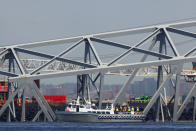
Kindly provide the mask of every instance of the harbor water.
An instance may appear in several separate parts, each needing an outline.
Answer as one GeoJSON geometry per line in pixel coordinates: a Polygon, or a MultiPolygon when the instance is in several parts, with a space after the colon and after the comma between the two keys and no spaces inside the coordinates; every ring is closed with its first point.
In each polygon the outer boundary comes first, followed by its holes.
{"type": "Polygon", "coordinates": [[[17,130],[23,131],[27,131],[25,130],[32,131],[46,131],[44,130],[51,131],[68,131],[66,130],[75,131],[116,131],[120,130],[125,131],[131,130],[132,131],[187,131],[196,130],[196,123],[180,122],[182,123],[157,123],[153,122],[143,123],[74,123],[66,122],[59,123],[55,122],[47,123],[41,122],[40,124],[39,122],[33,123],[19,123],[15,122],[7,123],[2,122],[1,124],[0,122],[0,130],[5,131],[19,131],[17,130]]]}

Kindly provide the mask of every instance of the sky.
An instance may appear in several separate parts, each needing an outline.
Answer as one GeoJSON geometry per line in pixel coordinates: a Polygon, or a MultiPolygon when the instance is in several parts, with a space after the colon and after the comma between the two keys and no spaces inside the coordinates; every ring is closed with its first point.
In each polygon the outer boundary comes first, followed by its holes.
{"type": "Polygon", "coordinates": [[[196,0],[122,0],[83,0],[81,1],[75,0],[19,0],[15,1],[11,0],[0,0],[0,46],[24,43],[31,42],[61,38],[95,33],[131,28],[140,26],[151,25],[161,23],[169,22],[191,18],[196,18],[196,8],[195,10],[196,0]]]}
{"type": "Polygon", "coordinates": [[[187,20],[196,20],[196,11],[195,7],[196,3],[196,0],[95,0],[35,0],[0,0],[0,46],[26,43],[39,41],[56,39],[89,34],[96,33],[105,32],[136,27],[157,24],[165,23],[176,22],[180,20],[186,21],[187,20]]]}

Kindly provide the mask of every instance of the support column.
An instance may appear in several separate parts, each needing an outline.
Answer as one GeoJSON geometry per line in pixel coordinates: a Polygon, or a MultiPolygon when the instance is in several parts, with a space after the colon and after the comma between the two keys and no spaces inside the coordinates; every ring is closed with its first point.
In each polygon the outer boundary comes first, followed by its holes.
{"type": "MultiPolygon", "coordinates": [[[[6,57],[7,57],[9,61],[8,66],[8,72],[12,72],[12,70],[15,74],[14,59],[13,61],[14,57],[11,51],[9,50],[7,55],[6,53],[6,57]]],[[[12,94],[13,96],[12,92],[11,85],[12,84],[8,83],[8,99],[12,94]]],[[[8,111],[7,121],[10,122],[11,122],[11,118],[10,107],[11,109],[10,103],[9,106],[10,108],[7,109],[8,111]]]]}
{"type": "Polygon", "coordinates": [[[176,75],[176,82],[175,86],[176,84],[175,89],[175,99],[174,100],[176,101],[174,101],[173,116],[173,120],[175,123],[178,119],[177,115],[178,107],[179,92],[180,90],[180,77],[183,65],[178,65],[178,67],[176,75]]]}
{"type": "Polygon", "coordinates": [[[77,75],[77,100],[80,96],[80,93],[82,89],[82,75],[77,75]]]}
{"type": "MultiPolygon", "coordinates": [[[[166,44],[165,40],[165,36],[163,32],[161,30],[161,33],[157,35],[157,41],[159,41],[159,52],[160,54],[164,54],[164,48],[166,44]]],[[[160,85],[163,81],[163,68],[162,66],[158,66],[158,70],[157,81],[157,90],[159,89],[160,85]]],[[[155,121],[157,122],[159,121],[160,107],[160,102],[161,100],[160,95],[158,99],[157,98],[156,107],[156,117],[155,121]]],[[[161,58],[158,59],[161,60],[161,58]]],[[[163,115],[163,112],[162,113],[163,115]]]]}
{"type": "Polygon", "coordinates": [[[163,105],[163,101],[160,97],[161,109],[162,121],[163,123],[164,121],[164,116],[163,105]]]}
{"type": "MultiPolygon", "coordinates": [[[[90,102],[91,102],[90,97],[90,91],[89,93],[90,87],[90,83],[89,85],[90,81],[89,76],[88,74],[81,74],[83,75],[78,75],[77,78],[77,100],[80,97],[82,97],[83,101],[83,103],[90,102]]],[[[90,47],[88,42],[87,40],[83,41],[85,42],[85,46],[84,57],[84,63],[91,63],[90,51],[90,47]]]]}
{"type": "Polygon", "coordinates": [[[100,81],[99,94],[99,109],[103,108],[102,107],[102,95],[103,91],[104,79],[104,74],[102,73],[100,73],[100,81]]]}
{"type": "MultiPolygon", "coordinates": [[[[86,90],[86,99],[88,103],[91,103],[90,94],[90,78],[89,77],[91,76],[86,74],[84,80],[84,87],[86,90]]],[[[89,41],[87,40],[85,40],[85,48],[84,59],[84,63],[87,63],[91,64],[91,59],[90,48],[89,41]]]]}
{"type": "MultiPolygon", "coordinates": [[[[159,66],[158,68],[158,72],[157,85],[157,91],[158,89],[159,88],[161,83],[162,83],[163,79],[163,73],[162,66],[159,66]]],[[[160,108],[160,95],[158,99],[157,98],[156,107],[156,122],[160,121],[159,120],[160,108]]]]}
{"type": "Polygon", "coordinates": [[[86,84],[87,96],[87,100],[90,104],[91,103],[90,90],[90,78],[89,77],[91,76],[87,75],[86,76],[87,81],[86,79],[86,84]]]}
{"type": "Polygon", "coordinates": [[[89,98],[91,97],[88,96],[89,94],[88,90],[89,92],[89,86],[88,82],[89,80],[88,75],[84,74],[82,75],[78,75],[77,78],[77,98],[82,97],[83,101],[83,103],[85,103],[87,99],[89,102],[89,98]]]}
{"type": "Polygon", "coordinates": [[[26,92],[26,88],[24,88],[23,93],[22,107],[22,111],[21,120],[23,123],[25,120],[25,106],[26,92]]]}

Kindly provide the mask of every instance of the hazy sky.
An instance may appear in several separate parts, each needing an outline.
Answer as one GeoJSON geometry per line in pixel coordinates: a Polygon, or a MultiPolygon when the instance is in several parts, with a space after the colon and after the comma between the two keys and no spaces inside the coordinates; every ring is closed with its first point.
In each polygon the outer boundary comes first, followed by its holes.
{"type": "Polygon", "coordinates": [[[196,20],[196,0],[95,0],[29,0],[0,0],[0,46],[7,45],[31,42],[61,38],[95,33],[131,28],[140,26],[151,25],[161,23],[170,22],[174,22],[178,20],[184,20],[188,18],[195,18],[191,20],[196,20]]]}
{"type": "Polygon", "coordinates": [[[196,3],[196,0],[95,0],[29,0],[0,0],[0,45],[24,43],[45,40],[61,38],[80,35],[87,34],[109,31],[130,28],[139,26],[150,25],[158,23],[162,23],[170,21],[174,21],[189,18],[196,17],[196,11],[195,7],[196,3]]]}

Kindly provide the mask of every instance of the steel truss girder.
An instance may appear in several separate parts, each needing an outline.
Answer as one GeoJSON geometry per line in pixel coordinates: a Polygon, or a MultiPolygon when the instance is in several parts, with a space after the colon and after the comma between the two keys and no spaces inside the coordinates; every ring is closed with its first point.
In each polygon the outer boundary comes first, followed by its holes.
{"type": "Polygon", "coordinates": [[[6,53],[7,51],[8,53],[8,49],[4,48],[6,49],[3,49],[0,53],[0,57],[6,53]]]}
{"type": "Polygon", "coordinates": [[[153,66],[168,65],[173,65],[183,63],[187,63],[196,61],[196,56],[191,56],[193,57],[181,57],[164,60],[160,60],[147,62],[141,62],[132,64],[120,65],[113,66],[107,67],[101,67],[97,68],[85,69],[70,71],[65,71],[54,73],[50,73],[35,75],[28,75],[28,74],[10,78],[10,81],[17,81],[17,79],[21,79],[28,78],[33,80],[38,79],[50,78],[55,77],[59,77],[75,75],[89,74],[94,73],[101,72],[105,73],[120,70],[124,70],[128,69],[141,68],[153,66]]]}
{"type": "Polygon", "coordinates": [[[17,63],[20,70],[23,75],[28,72],[26,71],[25,71],[23,66],[18,56],[13,48],[11,48],[11,52],[13,53],[16,63],[17,63]]]}
{"type": "Polygon", "coordinates": [[[34,74],[45,67],[50,64],[55,60],[56,60],[58,56],[59,58],[66,54],[74,48],[80,44],[83,40],[83,39],[79,41],[75,44],[70,47],[64,51],[55,56],[50,60],[46,63],[36,69],[29,74],[34,74]]]}
{"type": "MultiPolygon", "coordinates": [[[[81,68],[82,67],[71,64],[59,61],[54,61],[56,62],[52,63],[44,68],[44,69],[41,70],[44,72],[55,72],[64,70],[68,70],[73,69],[73,70],[81,68]]],[[[41,59],[21,59],[20,58],[21,62],[26,69],[26,70],[30,72],[31,71],[35,70],[36,68],[37,67],[42,65],[48,61],[49,60],[41,59]]],[[[5,62],[6,59],[2,58],[4,59],[0,60],[0,68],[1,66],[3,70],[7,70],[8,68],[9,62],[5,62]]],[[[15,69],[18,69],[18,67],[15,67],[15,69]]]]}
{"type": "MultiPolygon", "coordinates": [[[[107,38],[120,36],[124,36],[134,34],[144,33],[151,32],[155,29],[161,27],[167,27],[180,28],[196,26],[196,21],[189,21],[185,22],[181,22],[168,24],[160,25],[156,25],[144,27],[137,28],[124,30],[115,31],[103,33],[94,34],[90,35],[74,37],[69,38],[65,38],[61,39],[53,40],[38,42],[23,44],[14,45],[11,47],[19,47],[24,48],[39,47],[43,46],[56,45],[66,43],[75,42],[79,41],[81,39],[85,38],[87,36],[91,36],[101,38],[107,38]]],[[[5,47],[0,47],[3,48],[5,47]]]]}
{"type": "MultiPolygon", "coordinates": [[[[180,29],[175,29],[178,28],[196,26],[196,20],[191,22],[184,22],[169,24],[144,27],[132,29],[116,31],[96,34],[89,35],[85,36],[81,36],[69,38],[54,40],[40,42],[30,43],[18,45],[4,47],[0,47],[0,49],[6,49],[0,52],[2,56],[7,50],[11,50],[18,66],[22,73],[22,75],[16,76],[12,73],[4,72],[0,71],[0,74],[7,75],[13,77],[8,79],[13,82],[15,81],[22,80],[32,81],[36,79],[56,77],[72,75],[78,75],[95,73],[99,73],[94,81],[100,77],[100,89],[98,90],[100,94],[100,100],[101,98],[101,88],[103,87],[102,83],[103,79],[102,75],[110,71],[110,72],[115,71],[129,69],[135,69],[135,75],[138,69],[140,68],[152,66],[172,65],[178,65],[184,63],[196,61],[196,56],[188,57],[191,54],[196,50],[196,48],[194,48],[185,54],[184,57],[180,56],[170,36],[169,35],[168,31],[183,35],[189,36],[195,38],[195,33],[185,31],[180,29]],[[83,63],[81,62],[71,60],[60,57],[65,54],[77,45],[77,43],[61,53],[56,56],[29,50],[24,48],[38,47],[52,45],[56,45],[65,43],[82,41],[87,39],[89,46],[97,61],[99,65],[102,65],[101,59],[100,59],[98,54],[91,41],[95,41],[100,43],[110,45],[124,49],[128,50],[122,54],[111,62],[112,63],[105,66],[98,66],[87,64],[87,61],[83,63]],[[160,30],[164,32],[169,44],[173,51],[176,57],[172,57],[167,55],[165,55],[144,49],[137,48],[146,41],[153,36],[159,34],[160,30]],[[27,74],[26,70],[23,66],[16,52],[21,52],[46,58],[51,59],[46,64],[39,67],[30,74],[27,74]],[[109,66],[116,62],[131,51],[133,51],[157,57],[165,60],[142,62],[124,65],[118,66],[109,66]],[[39,71],[46,66],[54,61],[56,60],[73,64],[85,67],[85,69],[78,70],[72,71],[65,71],[54,73],[49,73],[37,75],[33,74],[39,71]],[[141,33],[146,33],[153,32],[148,36],[134,46],[130,46],[121,44],[113,42],[101,39],[103,38],[107,38],[111,37],[122,36],[141,33]],[[86,68],[91,68],[87,70],[86,68]]],[[[49,121],[52,121],[55,117],[55,116],[43,99],[43,98],[36,86],[30,84],[32,91],[36,97],[36,98],[42,109],[36,114],[35,119],[43,111],[49,121]]],[[[152,106],[160,94],[161,89],[158,89],[150,102],[145,109],[144,112],[146,114],[152,106]]],[[[176,71],[172,70],[168,75],[167,79],[160,85],[160,88],[164,88],[163,87],[176,71]]],[[[15,91],[11,97],[11,98],[15,95],[15,91]]],[[[2,112],[0,109],[0,116],[2,112]]],[[[8,105],[6,104],[5,106],[9,106],[9,102],[8,105]]],[[[24,120],[24,117],[20,119],[24,120]]],[[[180,71],[176,73],[179,74],[180,71]]],[[[176,115],[174,117],[176,120],[176,115]]],[[[5,108],[3,105],[3,109],[5,108]]],[[[134,75],[131,76],[134,77],[134,75]]]]}
{"type": "MultiPolygon", "coordinates": [[[[28,84],[30,84],[31,90],[36,99],[39,104],[39,105],[42,109],[42,110],[46,116],[48,120],[49,121],[53,121],[55,118],[56,117],[54,113],[41,94],[39,94],[40,92],[36,90],[36,85],[33,80],[31,85],[31,81],[27,80],[27,81],[25,80],[22,84],[20,83],[22,87],[18,87],[14,93],[10,94],[8,100],[6,102],[0,110],[0,117],[2,114],[6,109],[9,106],[10,109],[10,103],[12,100],[13,102],[16,95],[17,93],[18,95],[19,89],[22,90],[23,90],[23,101],[22,110],[21,121],[25,121],[25,93],[26,89],[28,86],[28,84]],[[26,86],[27,83],[27,87],[23,87],[26,86]]],[[[13,48],[11,48],[10,51],[10,55],[13,55],[13,59],[15,59],[15,60],[18,65],[18,67],[23,75],[27,74],[28,73],[24,67],[23,66],[17,54],[13,48]]],[[[10,110],[13,115],[11,108],[8,113],[8,121],[10,121],[10,110]]],[[[3,72],[4,74],[7,73],[9,75],[14,74],[12,73],[3,72]]],[[[8,70],[11,71],[11,68],[8,70]]],[[[9,66],[11,63],[10,61],[9,66]]],[[[13,61],[12,58],[11,60],[13,61]]]]}
{"type": "Polygon", "coordinates": [[[186,106],[191,98],[192,97],[195,95],[196,91],[196,83],[195,83],[187,95],[184,101],[177,112],[176,119],[177,120],[178,120],[186,106]]]}
{"type": "Polygon", "coordinates": [[[167,27],[166,29],[171,32],[185,36],[192,37],[192,38],[196,38],[196,34],[192,32],[183,30],[182,29],[178,29],[171,27],[167,27]]]}
{"type": "Polygon", "coordinates": [[[108,66],[109,66],[115,63],[124,57],[128,54],[130,53],[128,52],[131,52],[135,46],[136,47],[141,46],[141,45],[145,43],[143,42],[145,42],[155,35],[157,35],[160,31],[160,29],[155,30],[152,34],[151,34],[145,38],[135,45],[122,54],[121,55],[110,62],[109,62],[108,66]]]}
{"type": "Polygon", "coordinates": [[[5,75],[6,76],[13,77],[20,76],[14,73],[4,71],[0,70],[0,75],[5,75]]]}
{"type": "MultiPolygon", "coordinates": [[[[88,75],[89,78],[93,86],[93,88],[94,86],[97,92],[98,95],[99,91],[99,90],[95,84],[95,80],[94,82],[91,77],[88,75]]],[[[101,75],[96,75],[99,76],[101,75]]],[[[97,77],[97,79],[98,79],[98,78],[97,77]]]]}
{"type": "Polygon", "coordinates": [[[170,45],[170,46],[172,49],[175,55],[176,56],[180,56],[180,53],[179,55],[178,51],[175,46],[174,43],[171,38],[166,29],[167,28],[163,28],[163,30],[170,45]]]}
{"type": "MultiPolygon", "coordinates": [[[[128,49],[129,50],[130,49],[136,52],[137,52],[150,55],[152,56],[159,57],[165,59],[170,59],[173,57],[166,55],[162,55],[162,54],[147,50],[142,49],[137,47],[127,46],[129,45],[119,44],[120,43],[110,41],[97,38],[91,38],[92,41],[94,41],[104,44],[111,45],[122,48],[123,49],[128,49]]],[[[114,62],[110,62],[111,64],[114,62]]]]}
{"type": "MultiPolygon", "coordinates": [[[[31,90],[36,99],[40,106],[42,110],[46,116],[49,122],[50,121],[56,120],[55,119],[56,117],[54,113],[49,106],[43,97],[39,94],[41,92],[35,90],[37,89],[35,88],[37,88],[35,83],[33,83],[35,82],[30,80],[26,80],[22,83],[20,83],[20,84],[16,90],[11,94],[6,102],[0,110],[0,117],[2,114],[14,99],[17,94],[18,94],[20,90],[26,90],[25,88],[29,87],[31,90]],[[36,92],[40,92],[39,93],[38,93],[36,92]]],[[[22,111],[22,115],[21,120],[24,121],[25,119],[25,108],[23,108],[22,111]]],[[[23,106],[21,107],[25,107],[25,105],[23,102],[23,106]]],[[[26,100],[24,98],[23,98],[23,100],[26,100]]],[[[24,101],[22,101],[24,102],[26,101],[24,101]]]]}
{"type": "Polygon", "coordinates": [[[143,112],[146,116],[148,112],[154,104],[159,96],[160,96],[160,93],[163,88],[165,85],[170,79],[176,71],[176,69],[174,69],[174,71],[169,74],[168,75],[165,81],[163,81],[160,85],[158,89],[155,93],[150,101],[145,108],[143,112]]]}
{"type": "MultiPolygon", "coordinates": [[[[168,106],[167,99],[165,98],[164,100],[164,96],[163,98],[162,94],[160,94],[161,98],[165,105],[166,109],[168,113],[168,115],[171,121],[171,118],[172,120],[171,116],[168,106]]],[[[165,96],[166,98],[166,95],[165,96]]]]}
{"type": "MultiPolygon", "coordinates": [[[[33,55],[36,55],[37,56],[46,58],[51,59],[55,57],[54,55],[51,55],[39,52],[28,50],[30,49],[14,48],[17,50],[21,52],[26,53],[33,55]]],[[[84,63],[76,61],[63,58],[59,57],[56,57],[56,60],[69,63],[72,64],[79,65],[77,66],[82,66],[90,68],[96,67],[96,66],[89,64],[84,63]]]]}
{"type": "Polygon", "coordinates": [[[93,53],[95,57],[95,58],[99,65],[102,65],[102,62],[96,50],[93,45],[91,40],[88,38],[87,37],[87,42],[88,42],[93,53]]]}
{"type": "MultiPolygon", "coordinates": [[[[118,101],[120,94],[121,96],[124,91],[132,81],[136,75],[139,70],[139,68],[136,68],[126,82],[120,90],[115,98],[113,102],[114,106],[117,102],[117,99],[118,101]]],[[[148,50],[152,50],[152,49],[154,46],[156,42],[156,39],[157,38],[153,39],[152,43],[148,49],[148,50]]],[[[144,55],[140,62],[144,62],[146,59],[148,55],[144,55]]]]}
{"type": "Polygon", "coordinates": [[[185,57],[189,56],[196,51],[196,47],[186,53],[184,56],[185,57]]]}
{"type": "Polygon", "coordinates": [[[19,86],[13,93],[13,94],[9,96],[8,100],[6,102],[2,107],[0,110],[0,117],[6,109],[14,99],[15,97],[22,88],[23,91],[24,87],[25,86],[19,86]]]}
{"type": "Polygon", "coordinates": [[[41,108],[48,120],[48,121],[52,122],[53,120],[53,119],[47,110],[47,108],[46,108],[38,95],[35,90],[35,87],[31,86],[30,86],[32,93],[35,97],[41,108]]]}
{"type": "Polygon", "coordinates": [[[34,122],[38,119],[40,115],[43,111],[41,110],[39,110],[33,119],[32,122],[34,122]]]}
{"type": "Polygon", "coordinates": [[[35,92],[43,104],[46,108],[49,113],[53,119],[54,121],[56,118],[55,114],[51,108],[42,95],[39,90],[34,80],[33,82],[32,80],[31,85],[33,87],[34,87],[35,92]]]}

